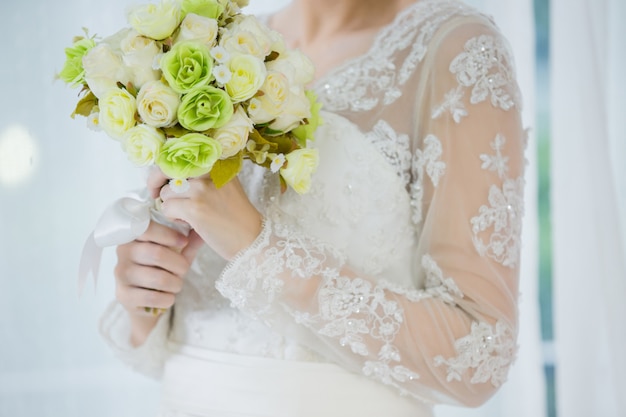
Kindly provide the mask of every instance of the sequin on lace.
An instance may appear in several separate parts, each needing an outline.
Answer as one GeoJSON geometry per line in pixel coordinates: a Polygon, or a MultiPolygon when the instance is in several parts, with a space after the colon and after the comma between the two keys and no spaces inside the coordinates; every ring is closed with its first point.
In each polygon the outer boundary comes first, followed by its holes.
{"type": "Polygon", "coordinates": [[[470,383],[476,384],[490,381],[497,388],[506,381],[508,370],[514,359],[516,350],[515,339],[512,329],[504,322],[498,321],[494,327],[484,322],[472,322],[471,333],[455,342],[455,346],[458,356],[446,359],[440,355],[434,358],[435,366],[447,365],[447,381],[461,381],[465,373],[472,369],[473,373],[470,383]]]}
{"type": "Polygon", "coordinates": [[[501,152],[506,141],[503,135],[498,134],[491,145],[496,155],[481,154],[480,158],[483,162],[482,166],[483,170],[495,171],[503,181],[503,186],[492,185],[489,190],[489,206],[485,205],[480,207],[479,214],[471,219],[474,246],[481,256],[488,256],[507,267],[513,268],[518,264],[521,247],[521,234],[523,211],[523,199],[524,181],[522,177],[515,179],[507,178],[508,168],[508,157],[503,156],[501,152]]]}
{"type": "Polygon", "coordinates": [[[327,110],[336,112],[347,111],[361,112],[371,110],[380,105],[390,105],[402,96],[402,86],[406,83],[426,54],[428,44],[437,30],[452,16],[474,13],[472,9],[456,1],[438,0],[420,2],[399,15],[395,22],[379,34],[369,52],[332,71],[324,77],[316,87],[319,97],[327,110]],[[406,56],[402,61],[396,62],[400,56],[406,56]],[[400,52],[405,50],[407,54],[400,52]]]}
{"type": "Polygon", "coordinates": [[[514,78],[509,64],[511,60],[509,51],[501,40],[489,35],[482,35],[466,41],[465,51],[458,55],[450,64],[450,71],[455,74],[460,85],[472,88],[470,103],[475,104],[485,101],[489,96],[493,106],[499,107],[505,110],[511,109],[515,104],[514,97],[507,91],[506,87],[511,85],[514,78]]]}
{"type": "Polygon", "coordinates": [[[372,143],[397,171],[398,176],[402,178],[405,184],[409,184],[410,181],[411,159],[409,136],[405,134],[400,134],[395,131],[390,124],[383,120],[379,120],[370,133],[365,135],[372,143]]]}
{"type": "Polygon", "coordinates": [[[424,150],[417,149],[413,155],[412,166],[412,173],[414,177],[414,181],[411,185],[410,194],[411,192],[411,201],[413,212],[412,220],[416,225],[421,223],[422,219],[422,203],[424,192],[424,177],[426,173],[434,186],[438,185],[440,179],[445,172],[446,164],[441,159],[443,151],[441,141],[434,135],[430,134],[424,140],[424,150]]]}

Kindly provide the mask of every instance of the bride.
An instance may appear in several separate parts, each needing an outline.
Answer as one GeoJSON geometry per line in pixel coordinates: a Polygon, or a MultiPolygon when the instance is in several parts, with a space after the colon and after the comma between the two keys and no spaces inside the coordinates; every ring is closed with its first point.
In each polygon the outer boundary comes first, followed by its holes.
{"type": "Polygon", "coordinates": [[[167,179],[158,171],[152,172],[147,183],[153,197],[162,197],[164,214],[194,227],[189,237],[154,222],[140,239],[117,248],[116,300],[103,317],[100,330],[121,358],[137,370],[162,379],[161,416],[353,416],[426,417],[437,403],[476,406],[487,400],[505,381],[516,350],[518,278],[522,213],[524,131],[520,123],[520,99],[509,48],[492,20],[456,0],[294,0],[286,8],[265,19],[266,23],[311,58],[317,70],[312,86],[323,103],[323,124],[317,131],[315,144],[321,161],[308,194],[282,193],[274,178],[262,168],[250,165],[236,180],[217,190],[207,178],[190,180],[190,190],[178,194],[163,186],[167,179]],[[167,310],[158,317],[145,312],[144,306],[167,310]]]}

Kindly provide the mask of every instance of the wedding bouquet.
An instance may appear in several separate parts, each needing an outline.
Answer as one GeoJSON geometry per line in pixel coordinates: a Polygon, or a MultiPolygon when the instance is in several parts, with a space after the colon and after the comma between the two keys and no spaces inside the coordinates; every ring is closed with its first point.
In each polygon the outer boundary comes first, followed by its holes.
{"type": "Polygon", "coordinates": [[[156,165],[167,175],[174,190],[184,191],[188,185],[187,179],[208,174],[218,188],[236,176],[246,158],[279,174],[282,191],[290,186],[298,193],[308,192],[310,179],[318,164],[316,149],[306,148],[320,122],[319,114],[320,106],[313,92],[305,88],[313,79],[314,69],[309,59],[297,50],[289,50],[281,36],[254,17],[240,12],[248,0],[162,0],[157,4],[140,5],[130,9],[127,15],[129,26],[104,39],[91,37],[85,29],[85,36],[75,38],[73,45],[65,50],[66,62],[58,77],[73,87],[81,88],[78,104],[72,116],[85,116],[91,128],[104,131],[110,137],[120,142],[130,161],[139,166],[156,165]]]}

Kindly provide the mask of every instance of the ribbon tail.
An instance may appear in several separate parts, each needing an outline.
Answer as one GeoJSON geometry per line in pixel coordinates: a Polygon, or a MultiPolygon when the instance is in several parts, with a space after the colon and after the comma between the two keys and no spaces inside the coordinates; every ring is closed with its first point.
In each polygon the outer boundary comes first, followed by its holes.
{"type": "Polygon", "coordinates": [[[79,296],[82,295],[86,282],[90,274],[93,276],[94,284],[94,291],[97,285],[97,282],[100,266],[102,254],[102,248],[96,244],[93,231],[85,242],[81,256],[79,267],[79,275],[78,290],[79,296]]]}

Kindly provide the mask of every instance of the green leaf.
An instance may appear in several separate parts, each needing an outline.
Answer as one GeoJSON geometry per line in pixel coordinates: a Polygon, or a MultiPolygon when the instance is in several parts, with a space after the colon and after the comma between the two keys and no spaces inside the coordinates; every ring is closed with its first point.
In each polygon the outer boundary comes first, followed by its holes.
{"type": "Polygon", "coordinates": [[[170,127],[166,127],[162,128],[163,131],[167,138],[169,138],[173,137],[178,138],[190,132],[178,124],[175,125],[170,127]]]}
{"type": "Polygon", "coordinates": [[[90,90],[84,97],[80,99],[74,111],[71,115],[72,118],[75,118],[76,115],[80,115],[86,117],[90,115],[94,107],[98,102],[97,98],[90,90]]]}
{"type": "Polygon", "coordinates": [[[291,136],[287,135],[282,135],[280,136],[274,136],[267,138],[266,137],[267,141],[276,145],[275,149],[275,153],[281,153],[285,154],[285,155],[298,148],[296,143],[291,136]]]}
{"type": "Polygon", "coordinates": [[[216,161],[210,173],[211,178],[217,189],[220,188],[234,178],[238,174],[242,167],[243,163],[243,153],[239,152],[238,154],[228,159],[216,161]]]}

